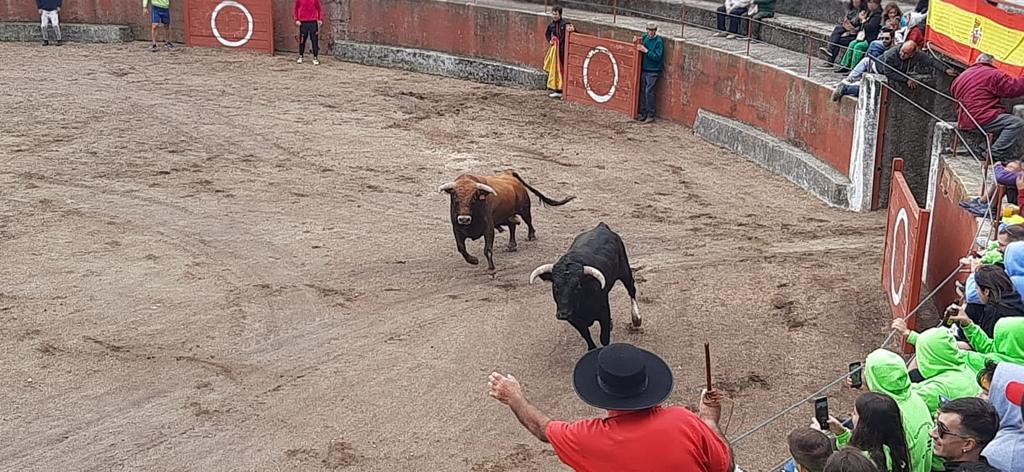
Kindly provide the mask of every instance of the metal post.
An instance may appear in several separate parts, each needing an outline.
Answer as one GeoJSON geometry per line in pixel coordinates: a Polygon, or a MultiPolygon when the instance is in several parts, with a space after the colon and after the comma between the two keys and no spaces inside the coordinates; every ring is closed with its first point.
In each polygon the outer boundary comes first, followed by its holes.
{"type": "Polygon", "coordinates": [[[748,20],[748,26],[746,46],[746,54],[749,58],[750,54],[750,51],[752,35],[752,30],[753,20],[752,18],[748,20]]]}
{"type": "Polygon", "coordinates": [[[618,0],[614,0],[613,3],[613,23],[617,23],[617,8],[618,0]]]}
{"type": "Polygon", "coordinates": [[[811,77],[812,55],[812,51],[813,46],[810,38],[807,38],[808,49],[807,60],[807,77],[811,77]]]}
{"type": "Polygon", "coordinates": [[[546,13],[548,12],[549,4],[548,0],[545,0],[544,3],[544,12],[546,13]]]}
{"type": "Polygon", "coordinates": [[[685,27],[687,16],[687,9],[685,4],[681,4],[681,22],[680,37],[683,37],[685,34],[685,27]]]}

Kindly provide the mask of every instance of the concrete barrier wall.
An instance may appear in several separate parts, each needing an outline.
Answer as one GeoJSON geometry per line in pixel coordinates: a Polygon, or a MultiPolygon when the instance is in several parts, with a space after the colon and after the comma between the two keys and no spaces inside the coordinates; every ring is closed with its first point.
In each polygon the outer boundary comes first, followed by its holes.
{"type": "MultiPolygon", "coordinates": [[[[143,13],[141,0],[73,0],[65,2],[60,13],[62,23],[108,24],[130,26],[136,39],[148,41],[150,32],[150,15],[143,13]]],[[[292,0],[273,0],[275,20],[275,46],[279,51],[297,51],[297,28],[292,20],[292,0]]],[[[16,21],[39,22],[39,15],[32,0],[0,0],[0,21],[16,21]]],[[[171,0],[170,5],[172,19],[171,26],[171,36],[173,41],[184,42],[184,12],[185,0],[171,0]]],[[[326,20],[320,35],[322,47],[326,50],[333,41],[330,28],[331,22],[326,20]]],[[[337,0],[322,0],[329,16],[337,0]]]]}
{"type": "MultiPolygon", "coordinates": [[[[666,38],[665,70],[657,89],[659,115],[692,126],[700,108],[746,123],[812,154],[844,174],[848,174],[856,102],[847,100],[838,105],[830,101],[830,90],[789,72],[717,49],[666,38]]],[[[478,5],[440,1],[410,0],[340,0],[344,22],[337,28],[338,38],[354,41],[433,50],[540,69],[547,47],[543,34],[550,19],[541,13],[494,8],[478,5]]],[[[573,20],[578,29],[588,34],[628,41],[641,32],[614,26],[573,20]]]]}

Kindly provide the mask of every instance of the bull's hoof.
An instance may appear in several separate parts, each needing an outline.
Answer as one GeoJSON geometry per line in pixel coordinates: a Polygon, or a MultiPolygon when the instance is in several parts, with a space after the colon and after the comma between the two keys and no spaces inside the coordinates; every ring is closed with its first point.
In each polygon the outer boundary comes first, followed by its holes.
{"type": "Polygon", "coordinates": [[[527,237],[527,241],[533,241],[537,239],[536,234],[534,233],[529,233],[527,237]]]}
{"type": "Polygon", "coordinates": [[[632,333],[638,333],[643,332],[643,328],[638,324],[631,324],[627,326],[627,330],[632,333]]]}
{"type": "Polygon", "coordinates": [[[509,245],[507,248],[507,252],[516,252],[517,250],[517,245],[509,245]]]}
{"type": "Polygon", "coordinates": [[[479,259],[473,256],[469,256],[465,257],[466,262],[473,265],[478,265],[479,263],[479,259]]]}

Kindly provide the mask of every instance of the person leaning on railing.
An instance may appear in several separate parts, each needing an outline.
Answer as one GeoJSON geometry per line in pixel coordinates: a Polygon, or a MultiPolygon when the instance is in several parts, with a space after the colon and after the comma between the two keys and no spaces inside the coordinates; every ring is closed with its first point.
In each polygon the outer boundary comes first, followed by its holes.
{"type": "Polygon", "coordinates": [[[906,41],[897,47],[887,51],[880,59],[880,68],[890,83],[897,83],[906,86],[912,90],[916,89],[918,85],[917,79],[910,77],[914,75],[934,75],[936,71],[943,70],[951,77],[956,75],[956,71],[929,54],[920,50],[917,43],[913,41],[906,41]]]}
{"type": "MultiPolygon", "coordinates": [[[[1001,161],[1009,159],[1016,155],[1016,146],[1024,132],[1024,119],[1010,113],[1002,103],[1001,99],[1024,97],[1024,78],[1014,78],[995,67],[993,55],[981,54],[973,65],[964,71],[951,85],[952,96],[963,105],[958,108],[958,128],[966,130],[980,129],[982,132],[994,135],[991,151],[993,161],[1001,161]]],[[[979,150],[980,155],[987,155],[983,145],[979,150]]]]}

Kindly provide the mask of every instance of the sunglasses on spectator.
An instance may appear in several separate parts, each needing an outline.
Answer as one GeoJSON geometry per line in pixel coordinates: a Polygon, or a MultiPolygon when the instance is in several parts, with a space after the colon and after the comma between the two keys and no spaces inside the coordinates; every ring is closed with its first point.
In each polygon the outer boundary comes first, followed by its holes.
{"type": "Polygon", "coordinates": [[[935,429],[938,433],[939,438],[943,438],[950,435],[963,439],[973,439],[971,436],[963,435],[951,432],[942,422],[936,421],[935,425],[935,429]]]}

